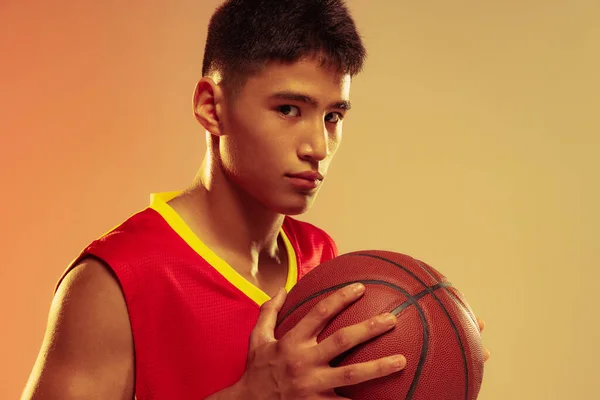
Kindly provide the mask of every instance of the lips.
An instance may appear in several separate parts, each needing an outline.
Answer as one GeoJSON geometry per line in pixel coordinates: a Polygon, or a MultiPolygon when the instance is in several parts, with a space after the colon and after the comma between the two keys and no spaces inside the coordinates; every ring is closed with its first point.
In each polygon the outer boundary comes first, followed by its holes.
{"type": "Polygon", "coordinates": [[[300,173],[292,174],[287,174],[288,177],[295,178],[303,179],[313,181],[321,181],[325,178],[318,172],[314,171],[305,171],[300,173]]]}
{"type": "Polygon", "coordinates": [[[324,178],[319,172],[313,171],[305,171],[300,173],[292,174],[286,174],[286,176],[294,187],[302,192],[311,192],[317,189],[321,182],[324,178]]]}

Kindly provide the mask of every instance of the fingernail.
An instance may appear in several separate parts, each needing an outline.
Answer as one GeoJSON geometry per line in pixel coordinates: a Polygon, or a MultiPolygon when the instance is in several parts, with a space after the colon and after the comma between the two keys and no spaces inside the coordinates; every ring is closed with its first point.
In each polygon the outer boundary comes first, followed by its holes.
{"type": "Polygon", "coordinates": [[[353,285],[352,286],[352,290],[353,290],[355,294],[360,294],[364,292],[365,290],[365,288],[363,284],[361,283],[357,283],[353,285]]]}
{"type": "Polygon", "coordinates": [[[393,314],[389,313],[385,314],[382,314],[379,318],[380,322],[381,322],[387,325],[392,325],[396,323],[396,318],[393,314]]]}

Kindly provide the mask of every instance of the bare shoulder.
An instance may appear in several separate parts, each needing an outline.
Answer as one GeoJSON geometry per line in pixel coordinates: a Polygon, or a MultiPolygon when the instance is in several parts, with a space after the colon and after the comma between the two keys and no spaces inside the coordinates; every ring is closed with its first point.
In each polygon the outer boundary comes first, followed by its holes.
{"type": "Polygon", "coordinates": [[[89,258],[80,263],[66,275],[58,288],[50,309],[45,336],[37,359],[21,399],[52,399],[97,398],[132,399],[134,392],[134,354],[133,341],[126,303],[118,281],[109,268],[99,261],[89,258]]]}

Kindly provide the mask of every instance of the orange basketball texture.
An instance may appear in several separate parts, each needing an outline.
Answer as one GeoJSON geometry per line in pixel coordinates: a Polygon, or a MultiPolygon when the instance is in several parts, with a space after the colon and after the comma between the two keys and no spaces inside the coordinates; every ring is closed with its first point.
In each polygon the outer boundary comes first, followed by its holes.
{"type": "Polygon", "coordinates": [[[290,292],[279,314],[275,335],[278,340],[310,311],[318,302],[342,287],[360,281],[367,287],[363,296],[331,320],[318,337],[318,343],[339,329],[362,321],[385,312],[393,312],[397,317],[397,324],[393,329],[336,357],[330,364],[335,367],[372,360],[389,355],[402,354],[407,358],[407,368],[391,375],[359,384],[335,389],[339,395],[355,400],[473,400],[477,398],[483,379],[484,356],[480,333],[475,316],[463,295],[439,272],[425,263],[406,255],[387,251],[358,251],[339,256],[320,265],[302,278],[290,292]]]}

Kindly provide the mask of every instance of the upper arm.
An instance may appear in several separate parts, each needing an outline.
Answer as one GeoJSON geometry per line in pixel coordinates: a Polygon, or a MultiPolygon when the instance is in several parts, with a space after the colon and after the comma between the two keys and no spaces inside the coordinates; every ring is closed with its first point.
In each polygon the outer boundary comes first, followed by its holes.
{"type": "Polygon", "coordinates": [[[134,346],[125,299],[118,282],[109,269],[95,259],[86,259],[67,274],[58,289],[51,305],[45,336],[35,364],[22,396],[22,400],[29,399],[132,399],[134,395],[134,346]]]}

